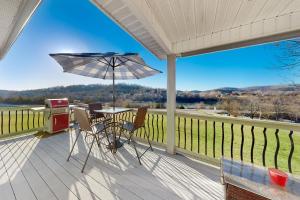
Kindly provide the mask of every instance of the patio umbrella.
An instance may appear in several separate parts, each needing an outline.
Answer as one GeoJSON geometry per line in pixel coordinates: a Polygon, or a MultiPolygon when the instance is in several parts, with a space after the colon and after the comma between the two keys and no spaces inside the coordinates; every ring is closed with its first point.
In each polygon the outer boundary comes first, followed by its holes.
{"type": "Polygon", "coordinates": [[[139,79],[161,73],[161,71],[152,68],[148,66],[140,56],[136,53],[131,53],[119,54],[112,52],[106,53],[66,53],[48,54],[53,58],[63,67],[64,72],[85,76],[103,79],[113,79],[113,107],[115,107],[115,80],[139,79]]]}

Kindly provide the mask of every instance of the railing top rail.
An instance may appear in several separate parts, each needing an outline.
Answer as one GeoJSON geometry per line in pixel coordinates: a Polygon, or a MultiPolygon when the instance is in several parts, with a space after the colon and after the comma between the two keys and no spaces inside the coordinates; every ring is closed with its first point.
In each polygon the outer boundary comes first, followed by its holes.
{"type": "MultiPolygon", "coordinates": [[[[223,116],[209,115],[194,113],[189,113],[186,111],[179,111],[177,110],[175,114],[177,116],[193,118],[204,120],[234,124],[238,124],[242,125],[258,127],[264,128],[268,128],[286,130],[290,131],[291,130],[295,131],[300,132],[300,124],[295,123],[283,122],[267,120],[251,119],[241,118],[237,117],[223,116]]],[[[150,109],[149,108],[148,113],[155,114],[165,114],[168,112],[164,109],[150,109]]]]}
{"type": "Polygon", "coordinates": [[[186,117],[190,117],[198,119],[213,121],[220,122],[235,124],[238,124],[264,128],[280,129],[287,130],[291,130],[300,132],[300,124],[285,122],[280,122],[267,120],[251,119],[247,119],[235,117],[225,116],[205,115],[203,114],[189,113],[182,111],[176,111],[176,116],[186,117]]]}
{"type": "MultiPolygon", "coordinates": [[[[147,113],[148,112],[150,114],[165,114],[168,112],[164,109],[148,109],[147,113]]],[[[138,111],[136,110],[138,109],[133,109],[134,112],[138,111]]]]}

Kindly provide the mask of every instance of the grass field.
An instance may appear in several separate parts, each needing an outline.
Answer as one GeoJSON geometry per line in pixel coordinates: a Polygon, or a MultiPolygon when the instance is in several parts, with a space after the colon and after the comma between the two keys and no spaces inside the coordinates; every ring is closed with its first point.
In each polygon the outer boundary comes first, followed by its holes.
{"type": "MultiPolygon", "coordinates": [[[[180,118],[180,124],[178,127],[178,118],[176,118],[176,145],[181,148],[197,153],[199,148],[199,154],[205,155],[205,122],[202,120],[199,121],[199,141],[198,138],[198,122],[196,119],[186,118],[186,124],[184,127],[184,118],[180,118]]],[[[22,121],[22,111],[18,109],[17,114],[15,110],[10,110],[10,127],[9,124],[9,110],[0,110],[0,114],[3,113],[3,129],[0,128],[0,137],[4,137],[21,133],[27,132],[35,128],[42,127],[43,123],[43,112],[33,114],[34,112],[26,110],[23,111],[23,124],[22,121]]],[[[146,129],[150,134],[150,139],[156,141],[166,143],[166,115],[149,114],[149,118],[146,118],[146,129]]],[[[291,147],[288,130],[280,130],[278,136],[279,134],[280,147],[278,155],[278,167],[288,172],[288,159],[291,147]]],[[[266,166],[270,167],[274,167],[274,157],[277,144],[274,129],[267,129],[266,134],[267,138],[266,159],[266,166]]],[[[262,158],[262,154],[264,146],[264,141],[263,128],[255,127],[254,132],[255,137],[254,158],[254,164],[263,165],[262,158]]],[[[294,150],[292,161],[292,169],[294,174],[300,174],[300,133],[296,132],[293,134],[294,150]]],[[[251,130],[251,126],[244,126],[244,140],[243,157],[244,161],[251,162],[250,156],[252,140],[251,130]]],[[[233,159],[240,160],[241,140],[242,137],[240,125],[234,125],[233,159]]],[[[224,156],[230,158],[231,154],[231,124],[224,123],[224,156]]],[[[215,126],[215,158],[221,158],[222,127],[222,124],[217,122],[215,126]]],[[[208,120],[207,127],[207,156],[214,157],[213,150],[213,122],[208,120]]],[[[137,136],[144,137],[143,131],[137,133],[137,136]]],[[[131,116],[127,116],[127,120],[131,118],[131,116]]],[[[0,115],[0,126],[2,119],[0,115]]]]}

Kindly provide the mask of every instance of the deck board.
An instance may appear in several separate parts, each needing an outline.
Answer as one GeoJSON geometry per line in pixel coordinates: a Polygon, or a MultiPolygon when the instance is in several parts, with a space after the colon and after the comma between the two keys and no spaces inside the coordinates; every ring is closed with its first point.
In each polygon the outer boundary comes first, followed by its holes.
{"type": "MultiPolygon", "coordinates": [[[[92,157],[87,164],[87,171],[91,170],[95,171],[92,176],[102,175],[104,176],[98,178],[101,180],[104,180],[108,178],[110,179],[109,181],[114,183],[114,185],[110,184],[110,186],[114,186],[114,187],[119,185],[134,193],[137,193],[141,198],[145,199],[168,199],[170,198],[175,199],[179,199],[180,198],[172,193],[168,194],[167,195],[167,191],[154,184],[150,184],[148,179],[152,179],[150,178],[146,179],[142,177],[142,173],[137,176],[132,176],[129,170],[125,173],[121,170],[113,168],[113,167],[109,168],[109,167],[98,160],[92,157]],[[98,166],[100,167],[95,169],[93,166],[98,166]],[[162,197],[167,196],[167,198],[162,197]],[[151,188],[151,190],[148,189],[151,188]]],[[[68,149],[61,149],[65,146],[54,141],[51,143],[53,148],[56,148],[65,153],[65,158],[69,151],[68,149]]],[[[75,146],[74,154],[76,155],[74,157],[82,162],[85,160],[85,155],[81,153],[78,153],[78,150],[75,146]]],[[[107,157],[112,155],[109,151],[107,157]]],[[[82,167],[82,163],[80,164],[82,167]]],[[[113,189],[115,188],[110,188],[113,189]]]]}
{"type": "Polygon", "coordinates": [[[48,185],[50,190],[54,192],[57,198],[61,200],[74,200],[78,199],[73,192],[72,193],[69,189],[55,174],[34,152],[35,151],[36,151],[34,146],[37,145],[38,141],[32,144],[32,142],[31,144],[32,138],[28,138],[25,142],[27,142],[23,145],[21,145],[19,141],[13,141],[16,142],[16,143],[23,153],[27,158],[35,167],[36,171],[44,178],[42,179],[46,180],[47,184],[48,185]]]}
{"type": "MultiPolygon", "coordinates": [[[[160,149],[156,149],[152,152],[148,151],[142,159],[143,165],[139,165],[135,157],[135,153],[133,149],[130,145],[126,144],[114,155],[104,147],[106,145],[101,145],[99,150],[98,146],[94,145],[84,173],[80,172],[92,138],[88,138],[85,142],[84,137],[80,137],[69,162],[66,159],[75,138],[75,133],[64,133],[41,139],[33,136],[29,136],[4,142],[0,142],[0,171],[1,175],[0,180],[0,189],[1,195],[5,195],[5,199],[90,199],[94,200],[103,199],[132,199],[136,200],[143,199],[149,200],[156,199],[160,200],[179,199],[223,199],[223,187],[220,183],[220,174],[219,169],[180,155],[169,155],[160,149]]],[[[145,148],[142,144],[137,148],[141,151],[145,148]]]]}
{"type": "MultiPolygon", "coordinates": [[[[34,168],[31,162],[28,162],[27,158],[26,157],[22,152],[22,150],[17,146],[17,142],[13,145],[5,145],[6,148],[9,148],[10,151],[16,161],[22,169],[23,173],[27,180],[29,185],[30,185],[32,190],[36,196],[37,199],[42,200],[54,200],[58,198],[52,192],[46,183],[46,181],[41,178],[41,177],[34,168]]],[[[26,152],[30,154],[32,152],[26,152]]]]}
{"type": "MultiPolygon", "coordinates": [[[[10,180],[9,176],[7,172],[7,170],[2,158],[2,154],[0,153],[0,187],[0,194],[6,197],[7,200],[11,200],[16,199],[15,196],[10,180]]],[[[0,146],[0,151],[4,150],[5,146],[3,145],[0,146]]]]}
{"type": "Polygon", "coordinates": [[[24,175],[23,170],[24,169],[20,168],[13,155],[13,151],[12,153],[9,148],[15,145],[14,143],[11,143],[7,145],[4,144],[3,148],[1,150],[1,154],[4,164],[5,164],[10,181],[15,193],[16,199],[32,200],[37,199],[37,198],[34,193],[25,176],[24,175]]]}

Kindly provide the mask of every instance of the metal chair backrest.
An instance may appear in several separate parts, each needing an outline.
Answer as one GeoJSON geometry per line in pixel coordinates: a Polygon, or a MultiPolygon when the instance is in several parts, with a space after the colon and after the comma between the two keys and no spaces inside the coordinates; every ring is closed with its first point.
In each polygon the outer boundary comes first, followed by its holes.
{"type": "Polygon", "coordinates": [[[138,109],[137,114],[136,114],[134,122],[134,128],[136,129],[144,126],[144,123],[147,112],[148,107],[141,107],[139,108],[138,109]]]}
{"type": "Polygon", "coordinates": [[[88,104],[90,114],[98,118],[104,117],[105,116],[101,113],[98,113],[94,111],[97,110],[102,110],[102,103],[96,102],[98,103],[92,103],[88,104]]]}
{"type": "Polygon", "coordinates": [[[92,132],[92,130],[89,118],[88,119],[88,115],[85,109],[83,108],[76,107],[75,109],[74,107],[74,116],[77,122],[78,123],[81,130],[86,131],[92,132]]]}

